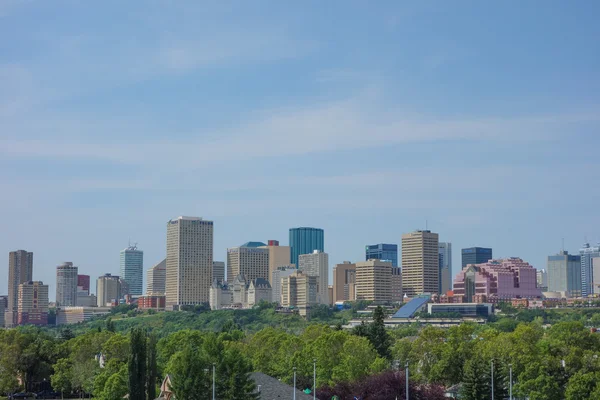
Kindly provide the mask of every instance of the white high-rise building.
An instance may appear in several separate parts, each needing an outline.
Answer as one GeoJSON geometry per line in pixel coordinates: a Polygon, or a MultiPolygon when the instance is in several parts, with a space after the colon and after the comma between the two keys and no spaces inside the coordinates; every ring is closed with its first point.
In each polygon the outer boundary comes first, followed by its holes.
{"type": "Polygon", "coordinates": [[[72,262],[65,262],[56,268],[56,303],[57,307],[71,307],[77,305],[78,292],[77,288],[78,282],[78,267],[74,266],[72,262]]]}
{"type": "Polygon", "coordinates": [[[149,295],[165,295],[166,277],[166,259],[163,259],[162,261],[155,265],[147,271],[147,284],[146,293],[149,295]]]}
{"type": "Polygon", "coordinates": [[[328,254],[318,250],[314,250],[312,254],[299,255],[299,269],[303,271],[308,276],[312,276],[317,277],[317,303],[329,305],[329,293],[328,289],[329,285],[328,254]]]}
{"type": "Polygon", "coordinates": [[[143,251],[139,250],[135,244],[125,249],[120,252],[120,269],[121,277],[127,284],[129,288],[128,294],[135,296],[139,296],[143,294],[143,251]]]}
{"type": "Polygon", "coordinates": [[[281,305],[282,301],[281,297],[282,289],[282,279],[291,275],[297,271],[296,267],[290,266],[287,267],[279,267],[272,272],[270,279],[272,290],[272,301],[280,305],[281,305]]]}
{"type": "Polygon", "coordinates": [[[201,218],[180,216],[176,219],[170,220],[167,224],[166,288],[166,309],[176,309],[180,306],[209,303],[210,289],[212,282],[213,256],[213,221],[208,221],[201,218]]]}
{"type": "Polygon", "coordinates": [[[450,243],[440,242],[438,247],[439,249],[439,294],[446,294],[450,290],[452,290],[452,244],[450,243]]]}

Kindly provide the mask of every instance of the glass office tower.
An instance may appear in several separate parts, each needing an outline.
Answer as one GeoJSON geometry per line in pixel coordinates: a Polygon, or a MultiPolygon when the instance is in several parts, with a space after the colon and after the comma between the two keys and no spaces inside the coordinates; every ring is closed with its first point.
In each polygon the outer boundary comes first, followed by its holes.
{"type": "Polygon", "coordinates": [[[290,259],[290,263],[298,266],[298,256],[304,254],[312,254],[316,249],[324,253],[324,229],[308,227],[300,227],[298,228],[291,228],[289,231],[290,259]]]}
{"type": "Polygon", "coordinates": [[[383,261],[391,261],[393,267],[398,267],[398,246],[395,244],[389,244],[379,243],[381,244],[369,245],[365,246],[365,260],[376,259],[383,261]]]}
{"type": "Polygon", "coordinates": [[[464,269],[467,265],[472,264],[478,264],[485,263],[490,260],[493,259],[492,250],[491,248],[471,247],[473,248],[468,248],[462,249],[462,268],[464,269]]]}

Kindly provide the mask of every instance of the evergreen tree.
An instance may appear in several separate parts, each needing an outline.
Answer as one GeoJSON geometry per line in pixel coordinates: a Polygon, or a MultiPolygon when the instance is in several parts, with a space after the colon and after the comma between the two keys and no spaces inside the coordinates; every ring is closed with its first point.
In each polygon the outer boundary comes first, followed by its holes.
{"type": "Polygon", "coordinates": [[[385,315],[382,307],[378,306],[373,313],[373,321],[370,325],[368,331],[368,338],[375,349],[382,358],[389,359],[391,358],[391,347],[392,341],[385,327],[384,323],[385,315]]]}
{"type": "Polygon", "coordinates": [[[157,343],[157,339],[156,335],[152,334],[148,337],[147,354],[147,381],[146,385],[147,397],[148,400],[154,400],[156,397],[156,389],[159,377],[158,373],[157,364],[157,351],[156,347],[157,343]]]}
{"type": "Polygon", "coordinates": [[[146,335],[142,329],[136,328],[138,329],[132,329],[130,336],[130,349],[131,349],[128,362],[128,373],[129,377],[128,381],[129,395],[129,400],[146,400],[146,392],[145,388],[147,380],[146,373],[146,365],[147,361],[146,352],[146,335]]]}
{"type": "Polygon", "coordinates": [[[115,327],[114,322],[113,322],[111,317],[108,317],[105,322],[105,329],[109,332],[115,332],[115,327]]]}
{"type": "Polygon", "coordinates": [[[466,400],[486,400],[490,399],[490,390],[489,367],[481,357],[476,357],[467,361],[464,367],[463,378],[464,379],[461,391],[461,399],[466,400]]]}
{"type": "Polygon", "coordinates": [[[171,389],[176,399],[193,399],[198,398],[199,394],[206,394],[211,393],[212,389],[211,377],[203,359],[198,355],[198,350],[187,344],[183,350],[178,352],[171,357],[167,369],[172,378],[171,385],[171,389]]]}

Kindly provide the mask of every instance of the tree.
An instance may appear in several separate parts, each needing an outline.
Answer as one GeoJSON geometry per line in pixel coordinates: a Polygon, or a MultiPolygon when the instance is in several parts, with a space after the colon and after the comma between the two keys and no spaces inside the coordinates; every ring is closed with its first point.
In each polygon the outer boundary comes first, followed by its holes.
{"type": "Polygon", "coordinates": [[[148,336],[147,353],[147,381],[146,386],[147,396],[148,400],[154,400],[156,397],[156,390],[158,382],[159,377],[157,365],[157,339],[156,335],[152,334],[148,336]]]}
{"type": "Polygon", "coordinates": [[[111,317],[108,317],[105,322],[105,329],[109,332],[115,332],[116,330],[114,322],[113,322],[111,317]]]}
{"type": "Polygon", "coordinates": [[[592,393],[596,388],[596,383],[600,378],[600,373],[586,373],[578,372],[569,379],[565,393],[566,397],[566,400],[586,400],[593,399],[592,393]]]}
{"type": "Polygon", "coordinates": [[[465,366],[465,370],[463,374],[463,385],[461,389],[461,399],[468,400],[487,400],[490,396],[490,380],[487,371],[489,367],[481,357],[476,357],[466,362],[465,366]]]}
{"type": "Polygon", "coordinates": [[[369,327],[369,340],[375,349],[382,358],[389,359],[391,358],[391,338],[387,332],[384,323],[385,315],[382,307],[378,306],[373,313],[373,321],[369,327]]]}
{"type": "Polygon", "coordinates": [[[211,383],[209,375],[202,360],[197,353],[198,349],[194,349],[191,345],[186,345],[183,349],[172,356],[167,368],[168,373],[171,375],[171,389],[175,397],[179,399],[193,399],[204,393],[209,393],[211,389],[211,383]]]}
{"type": "Polygon", "coordinates": [[[221,364],[225,367],[220,369],[222,372],[224,369],[225,374],[219,377],[219,381],[224,381],[224,391],[217,393],[217,398],[225,400],[255,400],[260,398],[256,391],[256,384],[250,376],[252,370],[252,366],[249,360],[242,355],[236,348],[230,348],[226,352],[221,364]]]}
{"type": "Polygon", "coordinates": [[[54,373],[51,377],[51,383],[53,388],[61,392],[61,396],[63,399],[65,393],[69,394],[72,390],[72,362],[68,359],[64,358],[58,360],[54,367],[54,373]]]}
{"type": "Polygon", "coordinates": [[[143,330],[139,328],[135,329],[132,329],[130,336],[130,351],[128,363],[128,376],[129,400],[145,400],[147,379],[146,372],[146,365],[147,361],[146,350],[146,336],[143,330]]]}

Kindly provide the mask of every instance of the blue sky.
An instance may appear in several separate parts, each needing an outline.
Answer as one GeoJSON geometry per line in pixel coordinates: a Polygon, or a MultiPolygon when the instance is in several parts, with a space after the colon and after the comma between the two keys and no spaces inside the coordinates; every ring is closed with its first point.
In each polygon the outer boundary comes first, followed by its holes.
{"type": "MultiPolygon", "coordinates": [[[[326,250],[332,263],[363,258],[365,243],[400,243],[400,234],[428,226],[454,247],[454,271],[459,271],[461,247],[492,246],[495,256],[519,256],[543,269],[546,256],[560,250],[562,237],[568,250],[576,252],[584,240],[600,241],[600,155],[600,46],[599,3],[595,1],[451,1],[302,1],[134,1],[0,0],[0,255],[21,248],[35,252],[34,278],[50,283],[54,298],[55,265],[70,260],[93,277],[118,270],[119,252],[132,239],[145,251],[145,268],[159,261],[165,254],[166,221],[181,214],[215,220],[215,260],[225,260],[226,248],[252,240],[278,239],[286,245],[290,226],[317,226],[325,229],[326,250]]],[[[7,264],[0,263],[0,292],[6,291],[7,264]]]]}

